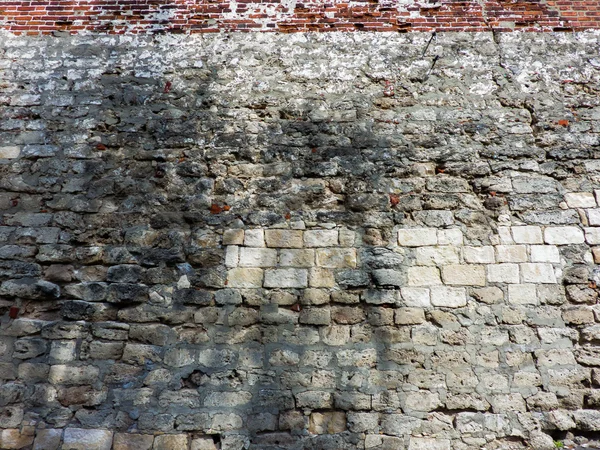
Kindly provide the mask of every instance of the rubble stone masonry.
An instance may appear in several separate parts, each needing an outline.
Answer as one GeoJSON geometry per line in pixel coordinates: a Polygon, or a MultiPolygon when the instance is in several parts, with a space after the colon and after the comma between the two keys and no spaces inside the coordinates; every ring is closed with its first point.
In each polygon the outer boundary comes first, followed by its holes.
{"type": "MultiPolygon", "coordinates": [[[[384,450],[554,449],[556,441],[583,444],[600,433],[600,32],[552,33],[332,33],[94,34],[36,36],[14,33],[25,3],[47,15],[58,2],[0,2],[7,30],[0,32],[0,448],[48,450],[198,450],[355,449],[384,450]]],[[[548,11],[548,21],[561,20],[569,6],[549,2],[530,2],[548,11]]],[[[72,9],[86,15],[86,5],[107,3],[74,1],[72,9]]],[[[451,2],[457,7],[488,6],[493,2],[451,2]]],[[[159,2],[120,2],[154,8],[159,2]]],[[[203,8],[220,8],[221,2],[200,2],[203,8]]]]}

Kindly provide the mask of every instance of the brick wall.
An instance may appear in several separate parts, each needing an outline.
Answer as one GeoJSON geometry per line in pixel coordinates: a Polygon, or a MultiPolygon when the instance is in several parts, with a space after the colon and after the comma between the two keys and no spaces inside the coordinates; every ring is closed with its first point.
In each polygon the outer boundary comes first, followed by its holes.
{"type": "Polygon", "coordinates": [[[449,0],[414,1],[370,0],[343,2],[333,0],[328,2],[292,0],[268,1],[222,1],[200,0],[191,2],[183,0],[61,0],[44,1],[20,0],[0,2],[0,27],[15,33],[44,34],[60,31],[75,33],[87,31],[107,33],[207,33],[225,31],[274,31],[287,32],[326,31],[486,31],[573,31],[599,27],[600,21],[600,1],[543,1],[539,0],[491,1],[455,1],[449,0]]]}

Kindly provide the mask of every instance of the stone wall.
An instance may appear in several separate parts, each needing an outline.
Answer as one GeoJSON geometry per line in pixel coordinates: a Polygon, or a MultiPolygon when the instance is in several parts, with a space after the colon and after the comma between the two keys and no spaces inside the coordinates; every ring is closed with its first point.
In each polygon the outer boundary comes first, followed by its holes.
{"type": "Polygon", "coordinates": [[[121,36],[22,37],[0,34],[0,380],[0,449],[86,450],[383,449],[436,450],[554,448],[553,440],[584,443],[600,432],[600,310],[597,306],[600,252],[600,60],[597,53],[600,31],[571,34],[341,34],[237,34],[151,37],[121,36]]]}

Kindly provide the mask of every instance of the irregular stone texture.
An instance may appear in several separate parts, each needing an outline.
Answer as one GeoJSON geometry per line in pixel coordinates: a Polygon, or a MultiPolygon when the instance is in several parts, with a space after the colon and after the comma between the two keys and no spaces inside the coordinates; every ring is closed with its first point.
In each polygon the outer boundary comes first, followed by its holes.
{"type": "Polygon", "coordinates": [[[600,32],[570,35],[439,35],[427,46],[431,36],[379,34],[171,36],[89,36],[34,39],[0,36],[0,138],[5,158],[0,158],[0,448],[270,449],[419,448],[460,449],[517,446],[547,447],[556,430],[587,436],[598,429],[600,367],[598,306],[600,222],[598,72],[595,68],[600,32]]]}

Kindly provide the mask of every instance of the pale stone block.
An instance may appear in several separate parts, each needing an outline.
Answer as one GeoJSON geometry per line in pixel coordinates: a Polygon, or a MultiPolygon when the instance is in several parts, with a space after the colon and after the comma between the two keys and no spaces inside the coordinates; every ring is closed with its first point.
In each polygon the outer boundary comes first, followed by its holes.
{"type": "Polygon", "coordinates": [[[532,284],[512,284],[508,286],[508,299],[509,303],[514,304],[521,305],[534,304],[532,305],[538,304],[536,286],[532,284]]]}
{"type": "Polygon", "coordinates": [[[424,310],[420,308],[404,307],[406,308],[399,308],[395,310],[395,323],[399,325],[415,325],[423,323],[426,321],[425,317],[424,310]]]}
{"type": "Polygon", "coordinates": [[[304,288],[308,287],[308,271],[305,269],[270,269],[265,271],[264,287],[271,288],[304,288]]]}
{"type": "Polygon", "coordinates": [[[430,296],[430,292],[428,288],[404,287],[401,290],[402,299],[404,300],[404,305],[408,307],[421,307],[425,308],[431,306],[430,296]]]}
{"type": "Polygon", "coordinates": [[[398,243],[402,246],[417,247],[431,245],[437,245],[437,232],[435,228],[416,228],[412,229],[402,229],[398,230],[398,243]]]}
{"type": "Polygon", "coordinates": [[[328,248],[326,249],[320,249],[316,250],[316,265],[320,267],[329,268],[355,268],[357,263],[356,253],[356,249],[352,248],[328,248]]]}
{"type": "Polygon", "coordinates": [[[493,246],[483,246],[479,247],[465,246],[463,249],[463,255],[466,263],[470,263],[489,264],[495,262],[495,255],[493,246]]]}
{"type": "Polygon", "coordinates": [[[516,226],[512,227],[511,226],[512,234],[515,243],[520,244],[539,244],[543,243],[543,239],[541,227],[537,226],[516,226]]]}
{"type": "Polygon", "coordinates": [[[560,263],[560,256],[559,251],[557,246],[551,245],[533,245],[530,247],[531,259],[532,262],[539,262],[560,263]]]}
{"type": "Polygon", "coordinates": [[[497,259],[499,263],[512,262],[528,262],[527,249],[525,245],[497,245],[496,248],[497,255],[497,259]]]}
{"type": "Polygon", "coordinates": [[[114,438],[113,449],[111,450],[151,450],[153,445],[154,440],[154,436],[150,434],[117,433],[114,438]]]}
{"type": "Polygon", "coordinates": [[[244,245],[244,230],[240,229],[230,229],[224,231],[223,236],[223,245],[244,245]]]}
{"type": "Polygon", "coordinates": [[[98,381],[99,369],[93,365],[80,366],[54,365],[51,366],[48,378],[51,384],[69,384],[73,385],[88,384],[92,384],[98,381]]]}
{"type": "Polygon", "coordinates": [[[487,281],[494,283],[520,283],[519,272],[519,264],[505,263],[503,264],[496,264],[487,266],[487,281]]]}
{"type": "Polygon", "coordinates": [[[446,245],[463,246],[463,234],[461,230],[457,228],[453,228],[451,229],[442,229],[437,231],[438,243],[440,245],[446,245]]]}
{"type": "Polygon", "coordinates": [[[452,246],[443,246],[437,247],[420,247],[416,249],[416,261],[417,265],[442,265],[459,263],[459,257],[457,249],[452,246]]]}
{"type": "Polygon", "coordinates": [[[33,443],[34,437],[35,436],[22,433],[20,429],[11,429],[2,429],[0,432],[0,448],[4,450],[20,449],[27,448],[33,443]]]}
{"type": "Polygon", "coordinates": [[[409,443],[408,450],[451,450],[451,442],[449,439],[437,438],[425,438],[411,437],[409,443]]]}
{"type": "Polygon", "coordinates": [[[112,445],[113,433],[112,431],[96,429],[88,429],[68,428],[64,430],[63,445],[62,450],[111,450],[112,445]]]}
{"type": "Polygon", "coordinates": [[[596,245],[600,244],[600,228],[596,228],[586,227],[588,228],[584,228],[586,242],[591,245],[596,245]]]}
{"type": "Polygon", "coordinates": [[[264,233],[264,229],[251,229],[245,230],[244,237],[244,245],[250,247],[265,247],[264,233]]]}
{"type": "Polygon", "coordinates": [[[258,288],[262,287],[263,277],[263,270],[258,268],[236,268],[228,270],[228,287],[237,288],[258,288]]]}
{"type": "Polygon", "coordinates": [[[315,288],[330,288],[336,286],[334,275],[332,271],[328,269],[322,268],[312,267],[309,272],[309,286],[315,288]]]}
{"type": "Polygon", "coordinates": [[[338,230],[308,230],[304,232],[304,245],[307,247],[329,247],[338,245],[338,230]]]}
{"type": "Polygon", "coordinates": [[[4,147],[0,147],[0,159],[14,159],[19,157],[21,151],[19,147],[15,146],[2,146],[4,147]]]}
{"type": "Polygon", "coordinates": [[[239,250],[239,267],[273,267],[277,265],[277,250],[264,248],[255,248],[241,247],[239,250]]]}
{"type": "Polygon", "coordinates": [[[421,286],[438,285],[442,284],[441,281],[439,269],[436,267],[421,266],[419,267],[408,267],[408,286],[421,286]]]}
{"type": "Polygon", "coordinates": [[[229,268],[237,267],[239,262],[239,247],[235,245],[231,245],[227,247],[225,257],[225,266],[229,268]]]}
{"type": "Polygon", "coordinates": [[[60,363],[72,361],[76,359],[76,348],[77,342],[73,340],[64,341],[60,340],[52,340],[49,355],[51,362],[56,362],[60,363]]]}
{"type": "Polygon", "coordinates": [[[547,227],[544,231],[545,242],[548,244],[560,245],[573,244],[580,244],[584,242],[584,234],[582,230],[575,226],[565,226],[561,227],[547,227]]]}
{"type": "Polygon", "coordinates": [[[445,284],[454,285],[462,285],[485,286],[486,282],[485,266],[479,265],[450,265],[442,267],[442,278],[445,284]]]}
{"type": "Polygon", "coordinates": [[[346,247],[351,247],[355,245],[356,236],[356,232],[346,229],[340,229],[339,232],[339,242],[341,246],[346,247]]]}
{"type": "Polygon", "coordinates": [[[581,192],[575,193],[569,193],[565,194],[565,200],[569,208],[593,208],[597,207],[595,198],[593,193],[581,192]]]}
{"type": "Polygon", "coordinates": [[[536,283],[557,283],[553,267],[551,264],[539,263],[525,263],[520,265],[524,283],[525,282],[536,283]]]}
{"type": "Polygon", "coordinates": [[[280,251],[279,260],[279,266],[304,267],[310,267],[314,266],[315,260],[315,251],[312,249],[284,249],[280,251]]]}
{"type": "Polygon", "coordinates": [[[154,443],[153,450],[184,450],[188,448],[188,436],[185,434],[179,434],[177,435],[160,435],[155,437],[154,443]]]}
{"type": "Polygon", "coordinates": [[[462,307],[466,305],[466,292],[464,288],[460,287],[435,286],[431,288],[431,303],[433,306],[453,308],[462,307]]]}
{"type": "Polygon", "coordinates": [[[600,226],[600,209],[588,209],[587,212],[589,225],[596,226],[600,226]]]}
{"type": "Polygon", "coordinates": [[[303,232],[300,230],[284,230],[274,229],[274,230],[265,230],[265,238],[267,247],[288,248],[303,248],[303,232]]]}
{"type": "Polygon", "coordinates": [[[498,227],[498,235],[500,242],[500,244],[510,245],[515,243],[512,236],[511,231],[510,232],[511,227],[508,227],[504,226],[502,227],[498,227]]]}

